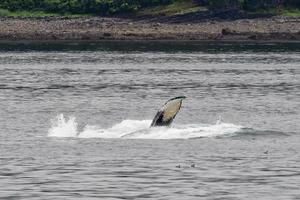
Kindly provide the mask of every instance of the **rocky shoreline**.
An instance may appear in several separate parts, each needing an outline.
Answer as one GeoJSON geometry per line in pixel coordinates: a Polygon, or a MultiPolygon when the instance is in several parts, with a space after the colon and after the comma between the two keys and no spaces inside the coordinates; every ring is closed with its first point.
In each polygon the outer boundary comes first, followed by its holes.
{"type": "Polygon", "coordinates": [[[184,22],[169,22],[166,20],[162,21],[145,18],[141,19],[129,18],[93,17],[80,17],[76,18],[66,17],[46,17],[26,18],[0,17],[0,40],[10,40],[14,41],[19,40],[196,40],[205,41],[209,40],[218,41],[300,41],[300,18],[274,17],[247,19],[223,20],[211,20],[184,22]]]}

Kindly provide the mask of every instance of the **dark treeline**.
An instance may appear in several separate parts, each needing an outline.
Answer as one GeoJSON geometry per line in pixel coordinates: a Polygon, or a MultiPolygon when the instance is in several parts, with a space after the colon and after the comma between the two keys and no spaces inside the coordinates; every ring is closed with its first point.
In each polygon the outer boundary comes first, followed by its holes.
{"type": "Polygon", "coordinates": [[[212,10],[227,9],[240,9],[248,11],[255,11],[261,9],[266,9],[282,7],[282,6],[287,7],[296,8],[300,8],[300,0],[197,0],[198,2],[203,4],[204,5],[208,5],[212,10]]]}
{"type": "MultiPolygon", "coordinates": [[[[5,9],[12,11],[18,11],[22,10],[31,11],[40,11],[60,13],[82,13],[95,14],[102,15],[120,13],[133,13],[141,9],[146,7],[162,5],[166,5],[179,0],[0,0],[0,8],[5,9]]],[[[240,9],[250,11],[255,11],[259,9],[265,9],[283,6],[285,7],[300,8],[300,0],[194,0],[194,2],[202,6],[207,6],[210,10],[240,9]]]]}
{"type": "Polygon", "coordinates": [[[134,12],[143,7],[169,4],[173,0],[0,0],[0,8],[7,9],[11,11],[26,10],[36,10],[49,12],[68,13],[80,13],[103,14],[109,14],[125,12],[134,12]]]}

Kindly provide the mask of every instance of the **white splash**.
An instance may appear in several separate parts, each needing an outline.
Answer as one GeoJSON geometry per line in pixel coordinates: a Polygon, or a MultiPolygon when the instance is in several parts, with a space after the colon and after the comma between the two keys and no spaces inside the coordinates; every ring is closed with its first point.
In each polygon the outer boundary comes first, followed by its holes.
{"type": "Polygon", "coordinates": [[[100,128],[96,126],[92,126],[88,125],[84,128],[82,132],[79,132],[77,128],[77,124],[74,117],[70,117],[67,121],[64,117],[62,113],[52,121],[52,127],[49,129],[48,136],[53,137],[67,137],[90,138],[116,138],[139,139],[184,139],[204,137],[212,137],[230,134],[233,134],[241,130],[244,127],[228,123],[224,123],[219,120],[216,124],[212,125],[204,124],[198,124],[176,125],[169,127],[154,127],[150,128],[151,120],[125,120],[109,128],[100,128]]]}
{"type": "Polygon", "coordinates": [[[55,118],[51,120],[52,127],[48,130],[48,136],[53,137],[75,137],[78,135],[77,132],[77,124],[75,120],[75,117],[70,117],[67,121],[62,113],[55,118]]]}

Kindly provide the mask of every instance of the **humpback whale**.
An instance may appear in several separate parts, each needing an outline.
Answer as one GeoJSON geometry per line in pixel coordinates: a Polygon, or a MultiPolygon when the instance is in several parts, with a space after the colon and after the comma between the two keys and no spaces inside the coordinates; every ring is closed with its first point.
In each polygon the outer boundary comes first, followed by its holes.
{"type": "Polygon", "coordinates": [[[184,96],[178,96],[167,101],[163,106],[156,114],[152,122],[150,127],[161,126],[169,126],[172,122],[176,115],[180,109],[182,104],[183,99],[187,98],[184,96]]]}

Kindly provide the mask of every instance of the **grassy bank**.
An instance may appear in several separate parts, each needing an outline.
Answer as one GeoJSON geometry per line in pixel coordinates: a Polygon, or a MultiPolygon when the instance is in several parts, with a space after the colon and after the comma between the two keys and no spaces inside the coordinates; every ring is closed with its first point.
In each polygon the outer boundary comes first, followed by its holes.
{"type": "Polygon", "coordinates": [[[282,9],[275,10],[275,13],[279,14],[277,15],[292,17],[300,17],[300,9],[286,8],[280,8],[282,9]]]}
{"type": "Polygon", "coordinates": [[[205,7],[203,6],[201,6],[193,1],[176,1],[172,3],[167,5],[163,5],[150,7],[139,10],[137,13],[138,16],[144,15],[149,16],[169,16],[181,14],[191,13],[201,11],[205,11],[209,10],[205,7]]]}
{"type": "Polygon", "coordinates": [[[4,9],[0,9],[0,17],[55,17],[59,16],[76,17],[93,16],[93,14],[82,14],[64,13],[54,13],[42,11],[11,11],[4,9]]]}
{"type": "Polygon", "coordinates": [[[59,16],[67,16],[71,17],[82,16],[95,16],[100,15],[111,16],[129,14],[132,16],[171,16],[175,15],[199,12],[203,11],[218,12],[233,9],[237,9],[245,12],[268,13],[275,15],[296,17],[300,17],[300,5],[294,0],[282,0],[281,3],[269,3],[276,1],[260,0],[262,1],[254,0],[251,1],[247,0],[168,0],[105,0],[100,1],[92,0],[88,1],[74,0],[62,0],[52,1],[48,0],[32,1],[28,1],[16,0],[12,1],[8,0],[3,0],[0,4],[0,16],[19,17],[36,17],[59,16]]]}

